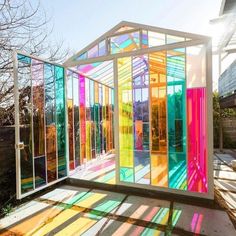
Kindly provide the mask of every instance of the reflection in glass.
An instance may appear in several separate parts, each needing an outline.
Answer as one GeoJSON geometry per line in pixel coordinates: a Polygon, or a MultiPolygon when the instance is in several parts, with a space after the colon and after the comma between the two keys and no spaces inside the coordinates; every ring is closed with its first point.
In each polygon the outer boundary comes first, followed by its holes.
{"type": "Polygon", "coordinates": [[[35,175],[35,186],[36,188],[46,184],[46,166],[45,157],[43,156],[44,157],[39,157],[34,159],[35,175]]]}
{"type": "Polygon", "coordinates": [[[47,170],[48,182],[51,182],[57,179],[57,163],[56,144],[57,146],[56,137],[56,128],[55,107],[55,87],[54,70],[54,66],[46,63],[44,66],[45,89],[45,105],[46,127],[46,141],[47,163],[47,170]]]}
{"type": "Polygon", "coordinates": [[[32,137],[32,124],[31,120],[32,116],[32,110],[31,77],[31,58],[22,55],[18,55],[18,78],[19,100],[19,113],[20,135],[20,141],[24,143],[24,149],[20,150],[21,180],[21,189],[22,193],[29,192],[27,191],[33,190],[33,168],[32,137]]]}
{"type": "Polygon", "coordinates": [[[152,179],[151,181],[152,185],[163,187],[168,187],[168,169],[167,148],[167,144],[166,121],[167,121],[166,114],[166,54],[165,50],[160,52],[149,54],[150,80],[150,81],[151,115],[151,167],[152,165],[151,173],[152,179]]]}
{"type": "Polygon", "coordinates": [[[132,74],[133,78],[133,105],[134,139],[134,150],[135,172],[135,182],[143,184],[150,184],[150,164],[149,141],[149,107],[148,88],[149,86],[148,75],[147,56],[146,55],[142,56],[133,58],[132,74]]]}
{"type": "Polygon", "coordinates": [[[45,156],[45,129],[44,118],[45,120],[44,111],[44,78],[43,63],[39,61],[35,60],[32,60],[32,79],[33,101],[33,125],[34,143],[33,141],[34,147],[34,157],[43,156],[45,156]]]}

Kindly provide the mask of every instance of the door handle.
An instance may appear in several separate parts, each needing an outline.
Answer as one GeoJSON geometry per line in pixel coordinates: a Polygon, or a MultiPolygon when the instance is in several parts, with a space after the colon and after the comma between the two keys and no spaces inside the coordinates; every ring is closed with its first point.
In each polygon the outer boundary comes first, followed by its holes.
{"type": "Polygon", "coordinates": [[[25,145],[24,146],[24,142],[20,142],[14,146],[16,146],[16,150],[17,149],[21,150],[24,149],[25,145]]]}

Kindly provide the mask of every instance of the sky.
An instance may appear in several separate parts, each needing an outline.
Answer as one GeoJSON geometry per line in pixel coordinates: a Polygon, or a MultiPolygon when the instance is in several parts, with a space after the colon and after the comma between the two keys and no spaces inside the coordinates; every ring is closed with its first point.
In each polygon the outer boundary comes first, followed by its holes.
{"type": "MultiPolygon", "coordinates": [[[[208,35],[212,33],[210,29],[209,21],[218,16],[221,4],[221,0],[41,0],[42,5],[49,17],[51,17],[51,22],[53,26],[52,40],[58,41],[63,40],[66,48],[67,46],[75,53],[79,51],[121,21],[130,21],[164,28],[208,35]]],[[[213,75],[215,82],[218,75],[214,71],[213,75]]]]}

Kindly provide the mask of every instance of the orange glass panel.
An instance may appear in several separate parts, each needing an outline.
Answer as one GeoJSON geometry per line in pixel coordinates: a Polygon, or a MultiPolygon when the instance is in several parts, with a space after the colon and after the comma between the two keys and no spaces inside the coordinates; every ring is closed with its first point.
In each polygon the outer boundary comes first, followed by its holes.
{"type": "Polygon", "coordinates": [[[149,55],[150,77],[150,93],[151,105],[150,109],[151,117],[151,162],[152,166],[151,171],[152,180],[151,181],[152,185],[164,187],[168,187],[168,170],[167,147],[166,116],[166,51],[155,53],[149,55]]]}
{"type": "Polygon", "coordinates": [[[70,168],[72,171],[75,167],[74,158],[74,147],[73,136],[74,136],[73,129],[73,101],[72,99],[68,99],[67,103],[68,111],[68,128],[69,136],[68,134],[69,138],[69,158],[70,168]]]}

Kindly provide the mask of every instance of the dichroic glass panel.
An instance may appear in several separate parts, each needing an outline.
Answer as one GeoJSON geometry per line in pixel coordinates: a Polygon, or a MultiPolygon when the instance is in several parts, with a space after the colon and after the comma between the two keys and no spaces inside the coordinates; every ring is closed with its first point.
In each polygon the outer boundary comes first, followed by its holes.
{"type": "Polygon", "coordinates": [[[196,192],[208,192],[207,173],[207,148],[206,150],[207,145],[206,114],[206,88],[194,88],[190,89],[187,89],[187,114],[188,136],[188,190],[196,192]]]}

